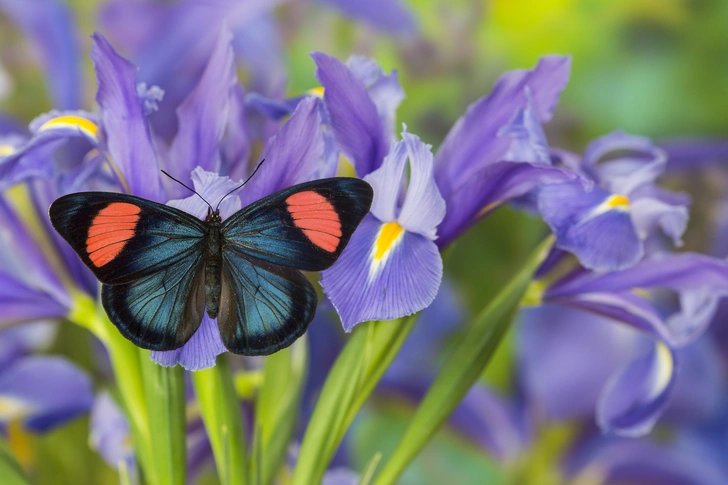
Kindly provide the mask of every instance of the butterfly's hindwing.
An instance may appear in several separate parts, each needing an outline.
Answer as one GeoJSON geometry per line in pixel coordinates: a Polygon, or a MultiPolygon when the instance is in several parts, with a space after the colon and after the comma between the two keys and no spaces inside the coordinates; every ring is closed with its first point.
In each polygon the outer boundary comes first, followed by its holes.
{"type": "Polygon", "coordinates": [[[108,284],[124,284],[155,273],[181,260],[191,251],[199,251],[205,232],[204,224],[193,216],[177,209],[132,196],[109,193],[78,193],[61,197],[52,204],[49,213],[54,228],[64,237],[101,282],[108,284]]]}
{"type": "Polygon", "coordinates": [[[222,287],[218,324],[224,345],[232,352],[245,355],[265,355],[270,354],[288,346],[304,333],[314,316],[317,302],[316,292],[310,282],[297,270],[273,264],[253,258],[235,248],[223,250],[222,287]]]}
{"type": "Polygon", "coordinates": [[[364,181],[352,178],[334,178],[306,182],[270,195],[246,207],[224,222],[222,228],[224,253],[227,246],[233,246],[256,259],[303,270],[316,271],[326,269],[334,263],[343,250],[357,226],[369,210],[373,195],[371,187],[364,181]]]}
{"type": "Polygon", "coordinates": [[[160,351],[177,349],[186,343],[192,336],[199,326],[205,310],[205,296],[204,263],[201,251],[188,251],[174,263],[154,273],[128,283],[117,285],[102,285],[102,303],[110,319],[124,336],[140,347],[160,351]]]}

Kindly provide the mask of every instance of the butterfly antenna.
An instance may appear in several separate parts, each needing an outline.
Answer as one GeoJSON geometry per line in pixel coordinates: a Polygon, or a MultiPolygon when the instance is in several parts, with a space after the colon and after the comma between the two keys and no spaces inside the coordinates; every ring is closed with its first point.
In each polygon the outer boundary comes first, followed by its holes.
{"type": "Polygon", "coordinates": [[[261,166],[265,160],[266,159],[264,159],[259,162],[257,166],[251,175],[240,185],[223,196],[218,203],[215,209],[216,212],[222,201],[229,195],[241,188],[254,176],[261,166]]]}
{"type": "Polygon", "coordinates": [[[209,207],[211,212],[213,211],[211,204],[205,199],[200,194],[190,187],[172,176],[164,170],[160,171],[166,175],[166,176],[175,181],[189,190],[200,197],[208,206],[209,207]]]}

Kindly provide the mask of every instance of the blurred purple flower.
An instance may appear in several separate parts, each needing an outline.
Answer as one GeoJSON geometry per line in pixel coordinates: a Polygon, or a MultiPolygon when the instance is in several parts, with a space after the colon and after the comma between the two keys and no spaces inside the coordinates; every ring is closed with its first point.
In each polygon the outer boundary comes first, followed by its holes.
{"type": "MultiPolygon", "coordinates": [[[[128,474],[133,474],[136,469],[136,463],[129,424],[125,415],[108,392],[102,392],[95,397],[91,411],[89,443],[111,467],[119,471],[123,470],[128,474]]],[[[132,479],[132,483],[136,483],[137,479],[132,479]]]]}
{"type": "Polygon", "coordinates": [[[653,184],[664,171],[666,163],[665,154],[648,139],[616,132],[591,142],[577,168],[598,185],[588,192],[580,183],[574,181],[540,187],[537,194],[539,212],[557,236],[557,247],[573,252],[585,267],[600,271],[625,269],[637,263],[644,256],[644,241],[660,229],[679,246],[688,221],[687,200],[683,197],[665,191],[653,184]],[[605,160],[608,154],[618,154],[617,158],[605,160]]]}

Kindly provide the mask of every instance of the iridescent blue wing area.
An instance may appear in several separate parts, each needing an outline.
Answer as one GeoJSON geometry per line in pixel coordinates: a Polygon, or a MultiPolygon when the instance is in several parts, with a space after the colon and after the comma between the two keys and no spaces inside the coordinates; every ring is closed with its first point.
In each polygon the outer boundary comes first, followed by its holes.
{"type": "Polygon", "coordinates": [[[247,355],[268,355],[290,345],[305,332],[315,313],[317,301],[316,293],[310,282],[299,271],[254,258],[234,246],[223,250],[223,263],[220,308],[218,316],[218,324],[224,345],[232,352],[247,355]]]}
{"type": "Polygon", "coordinates": [[[319,271],[330,267],[340,255],[357,226],[368,212],[373,198],[373,191],[370,185],[362,180],[351,178],[330,178],[303,183],[270,195],[244,208],[225,221],[222,226],[223,252],[229,247],[235,247],[244,255],[274,264],[310,271],[319,271]]]}
{"type": "Polygon", "coordinates": [[[102,283],[102,301],[109,317],[123,335],[140,347],[156,350],[170,350],[181,347],[189,339],[200,324],[205,306],[203,259],[202,247],[206,233],[204,224],[193,216],[175,208],[128,195],[90,192],[66,195],[55,201],[49,211],[52,224],[102,283]]]}

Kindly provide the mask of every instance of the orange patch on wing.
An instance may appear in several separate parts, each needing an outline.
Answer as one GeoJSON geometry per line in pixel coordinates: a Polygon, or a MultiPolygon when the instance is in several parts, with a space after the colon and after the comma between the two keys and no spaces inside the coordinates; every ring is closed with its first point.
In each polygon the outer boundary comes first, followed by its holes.
{"type": "Polygon", "coordinates": [[[328,252],[335,252],[338,247],[340,239],[342,235],[340,219],[333,205],[322,195],[314,191],[304,191],[292,195],[286,199],[288,210],[293,219],[295,226],[301,230],[313,244],[328,252]]]}
{"type": "Polygon", "coordinates": [[[101,267],[108,263],[120,254],[126,244],[134,235],[141,208],[131,203],[115,202],[110,204],[99,212],[93,220],[90,226],[86,242],[86,249],[92,263],[97,267],[101,267]]]}

